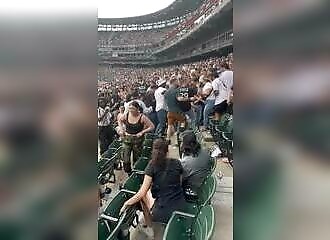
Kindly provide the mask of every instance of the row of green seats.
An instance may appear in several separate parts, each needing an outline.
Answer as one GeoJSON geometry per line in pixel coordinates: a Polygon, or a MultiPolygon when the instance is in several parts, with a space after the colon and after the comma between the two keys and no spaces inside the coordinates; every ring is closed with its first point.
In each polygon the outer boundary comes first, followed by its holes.
{"type": "Polygon", "coordinates": [[[146,137],[143,143],[143,149],[141,155],[138,160],[134,165],[133,169],[133,173],[125,182],[121,189],[115,197],[111,200],[109,204],[106,208],[104,212],[100,217],[98,223],[98,240],[117,240],[125,238],[122,235],[126,232],[128,235],[128,230],[133,221],[136,216],[137,205],[129,208],[129,210],[125,211],[124,215],[119,216],[119,212],[124,202],[134,195],[139,189],[143,182],[144,174],[144,170],[148,163],[151,155],[153,139],[153,136],[149,134],[146,137]]]}
{"type": "Polygon", "coordinates": [[[215,226],[215,217],[214,208],[210,205],[204,205],[200,210],[197,215],[193,215],[182,212],[174,212],[167,225],[164,233],[163,240],[171,240],[175,239],[186,240],[209,240],[212,238],[215,226]]]}
{"type": "Polygon", "coordinates": [[[184,212],[191,214],[196,215],[202,206],[212,203],[211,202],[211,200],[214,195],[216,190],[217,182],[216,177],[212,174],[210,174],[204,181],[197,194],[197,199],[192,202],[187,202],[184,208],[184,212]]]}
{"type": "Polygon", "coordinates": [[[211,200],[215,193],[217,184],[216,177],[212,174],[206,178],[199,191],[197,200],[193,203],[187,202],[183,212],[177,211],[173,213],[171,218],[166,226],[165,232],[163,240],[171,240],[179,237],[180,239],[185,240],[207,240],[211,239],[214,230],[215,222],[215,216],[213,207],[211,205],[211,200]]]}
{"type": "Polygon", "coordinates": [[[229,156],[232,151],[233,147],[233,120],[232,115],[228,114],[224,114],[220,120],[221,121],[211,120],[211,133],[213,137],[215,142],[216,142],[224,156],[229,156]]]}
{"type": "Polygon", "coordinates": [[[132,224],[135,218],[137,217],[136,212],[138,209],[138,205],[133,205],[126,209],[124,213],[120,214],[120,210],[122,207],[125,201],[132,197],[135,193],[130,191],[124,190],[120,190],[116,195],[109,203],[104,212],[99,216],[98,223],[98,240],[117,240],[125,238],[123,235],[129,235],[129,228],[132,224]]]}

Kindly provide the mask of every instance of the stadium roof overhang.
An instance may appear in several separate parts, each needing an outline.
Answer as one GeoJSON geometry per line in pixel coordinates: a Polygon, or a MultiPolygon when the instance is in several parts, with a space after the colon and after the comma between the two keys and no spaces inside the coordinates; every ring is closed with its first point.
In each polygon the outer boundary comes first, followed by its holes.
{"type": "Polygon", "coordinates": [[[157,22],[171,18],[184,15],[193,11],[199,7],[203,1],[204,0],[175,0],[171,5],[166,8],[156,12],[142,16],[133,17],[125,18],[98,18],[98,24],[138,24],[157,22]]]}

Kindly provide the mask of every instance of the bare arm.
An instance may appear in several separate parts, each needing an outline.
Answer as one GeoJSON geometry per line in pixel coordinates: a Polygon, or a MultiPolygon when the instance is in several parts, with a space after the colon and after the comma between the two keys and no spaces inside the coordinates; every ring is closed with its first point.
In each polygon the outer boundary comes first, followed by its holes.
{"type": "Polygon", "coordinates": [[[125,202],[121,210],[121,212],[124,211],[127,206],[130,206],[135,204],[140,201],[143,197],[145,197],[147,193],[150,188],[152,181],[152,177],[145,175],[143,183],[139,190],[135,195],[125,202]]]}
{"type": "Polygon", "coordinates": [[[142,119],[145,127],[144,126],[144,130],[140,133],[142,133],[142,135],[153,130],[154,130],[155,126],[154,125],[150,119],[144,115],[143,115],[142,119]]]}
{"type": "Polygon", "coordinates": [[[120,118],[119,116],[117,121],[118,125],[119,129],[118,128],[118,133],[119,135],[123,135],[125,133],[124,129],[124,125],[125,115],[123,114],[121,114],[120,118]]]}

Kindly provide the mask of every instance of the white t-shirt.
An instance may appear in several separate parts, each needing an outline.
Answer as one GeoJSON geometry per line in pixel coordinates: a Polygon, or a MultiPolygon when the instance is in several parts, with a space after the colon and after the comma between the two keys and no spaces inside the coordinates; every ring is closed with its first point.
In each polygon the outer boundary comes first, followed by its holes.
{"type": "Polygon", "coordinates": [[[134,101],[138,103],[141,107],[143,109],[143,113],[146,114],[150,114],[148,113],[152,112],[152,107],[148,107],[150,108],[146,107],[146,106],[144,102],[138,99],[137,99],[124,103],[125,110],[124,112],[125,114],[128,113],[128,107],[130,103],[134,101]]]}
{"type": "MultiPolygon", "coordinates": [[[[110,111],[107,113],[106,114],[101,121],[98,121],[98,126],[106,126],[110,125],[111,121],[111,115],[110,111]]],[[[98,118],[99,118],[104,115],[105,111],[105,109],[110,108],[108,107],[107,107],[104,109],[100,107],[98,107],[98,118]]]]}
{"type": "MultiPolygon", "coordinates": [[[[206,91],[210,89],[213,89],[212,85],[212,83],[208,82],[203,86],[203,94],[206,94],[206,91]]],[[[212,90],[211,94],[205,99],[208,100],[214,100],[215,98],[213,91],[214,90],[212,90]]]]}
{"type": "Polygon", "coordinates": [[[231,89],[233,86],[233,71],[227,70],[223,72],[222,72],[218,78],[214,80],[212,84],[214,90],[218,91],[218,95],[215,98],[215,105],[219,104],[224,101],[228,99],[229,99],[231,93],[231,89]]]}
{"type": "Polygon", "coordinates": [[[165,101],[163,92],[166,91],[166,88],[160,87],[158,87],[155,92],[154,94],[156,101],[156,112],[162,109],[167,110],[167,107],[165,101]]]}

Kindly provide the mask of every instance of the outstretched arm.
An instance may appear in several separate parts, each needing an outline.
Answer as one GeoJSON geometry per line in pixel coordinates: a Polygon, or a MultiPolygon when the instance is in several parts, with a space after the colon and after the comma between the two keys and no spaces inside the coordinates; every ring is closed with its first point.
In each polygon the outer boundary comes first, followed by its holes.
{"type": "Polygon", "coordinates": [[[123,212],[127,207],[135,204],[140,201],[143,197],[145,197],[147,193],[150,188],[152,181],[152,177],[145,175],[143,183],[139,190],[135,195],[125,202],[123,206],[120,211],[121,212],[123,212]]]}

